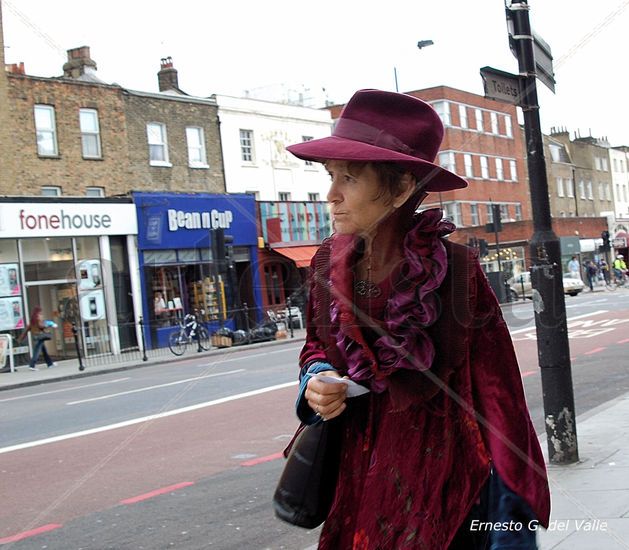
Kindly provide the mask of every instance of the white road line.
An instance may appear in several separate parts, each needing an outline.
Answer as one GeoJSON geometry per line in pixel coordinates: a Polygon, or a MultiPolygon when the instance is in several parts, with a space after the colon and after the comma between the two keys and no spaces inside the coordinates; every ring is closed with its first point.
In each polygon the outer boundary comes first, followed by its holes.
{"type": "Polygon", "coordinates": [[[190,378],[169,383],[167,383],[130,390],[122,392],[91,398],[66,403],[66,405],[73,405],[96,401],[137,393],[150,390],[182,384],[198,380],[220,376],[234,374],[244,372],[246,369],[239,369],[222,373],[217,373],[201,376],[190,378]]]}
{"type": "Polygon", "coordinates": [[[107,384],[117,383],[123,381],[129,380],[130,376],[109,381],[95,383],[91,384],[87,384],[61,389],[44,392],[35,393],[27,395],[12,397],[10,398],[0,399],[0,403],[5,402],[29,398],[47,395],[79,389],[97,386],[107,384]]]}
{"type": "Polygon", "coordinates": [[[117,423],[81,431],[48,438],[0,448],[0,454],[2,454],[66,440],[103,432],[172,416],[197,410],[204,408],[259,395],[269,392],[286,388],[297,385],[297,381],[290,382],[263,388],[210,401],[173,410],[133,419],[117,423]]]}
{"type": "MultiPolygon", "coordinates": [[[[568,323],[575,320],[605,313],[608,313],[609,310],[600,310],[595,312],[594,312],[573,317],[568,318],[568,323]]],[[[533,331],[537,328],[533,324],[532,326],[524,328],[510,331],[510,335],[533,331]]]]}

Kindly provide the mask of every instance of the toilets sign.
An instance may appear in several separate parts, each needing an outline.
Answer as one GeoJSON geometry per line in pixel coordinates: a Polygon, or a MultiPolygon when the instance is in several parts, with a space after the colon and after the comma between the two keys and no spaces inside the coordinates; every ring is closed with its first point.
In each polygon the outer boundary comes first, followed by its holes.
{"type": "Polygon", "coordinates": [[[134,205],[129,203],[0,203],[0,238],[75,236],[124,235],[137,234],[137,224],[134,205]]]}

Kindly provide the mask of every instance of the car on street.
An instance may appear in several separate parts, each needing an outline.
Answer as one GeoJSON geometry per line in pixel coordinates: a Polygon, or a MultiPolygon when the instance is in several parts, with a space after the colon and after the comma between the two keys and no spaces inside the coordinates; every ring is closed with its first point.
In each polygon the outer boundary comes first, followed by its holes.
{"type": "MultiPolygon", "coordinates": [[[[530,272],[526,271],[507,280],[509,287],[509,293],[512,301],[521,298],[532,298],[532,285],[530,277],[530,272]]],[[[570,273],[563,273],[563,290],[566,295],[575,296],[584,290],[584,283],[580,278],[576,278],[570,273]]]]}

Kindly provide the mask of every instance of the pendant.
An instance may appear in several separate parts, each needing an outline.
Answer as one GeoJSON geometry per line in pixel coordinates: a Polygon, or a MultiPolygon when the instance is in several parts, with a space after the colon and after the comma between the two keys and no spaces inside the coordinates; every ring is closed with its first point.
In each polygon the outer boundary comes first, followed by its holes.
{"type": "Polygon", "coordinates": [[[364,280],[360,280],[355,282],[354,287],[356,294],[363,297],[372,298],[376,298],[380,296],[382,292],[380,287],[372,281],[364,280]]]}

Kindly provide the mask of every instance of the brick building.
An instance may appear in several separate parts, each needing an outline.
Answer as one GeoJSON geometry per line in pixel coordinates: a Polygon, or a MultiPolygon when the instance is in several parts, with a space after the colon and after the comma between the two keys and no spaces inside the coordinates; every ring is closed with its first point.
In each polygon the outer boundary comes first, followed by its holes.
{"type": "Polygon", "coordinates": [[[123,94],[127,130],[130,177],[126,189],[142,190],[225,193],[225,182],[216,103],[214,99],[188,96],[179,89],[176,70],[170,58],[163,58],[158,76],[159,92],[155,93],[125,90],[123,94]]]}
{"type": "Polygon", "coordinates": [[[119,194],[127,191],[128,173],[127,140],[122,87],[103,83],[96,75],[96,64],[89,58],[89,47],[68,50],[68,61],[64,66],[63,77],[45,78],[26,75],[23,64],[7,66],[6,78],[8,89],[8,121],[7,126],[11,139],[5,140],[2,153],[3,169],[0,175],[0,193],[6,195],[50,195],[99,196],[119,194]]]}
{"type": "MultiPolygon", "coordinates": [[[[8,105],[7,78],[4,69],[5,64],[4,51],[3,25],[2,20],[2,5],[0,1],[0,151],[4,151],[4,144],[7,134],[8,122],[7,118],[8,114],[8,105]]],[[[0,189],[2,185],[2,172],[4,169],[4,162],[0,166],[0,189]]]]}

